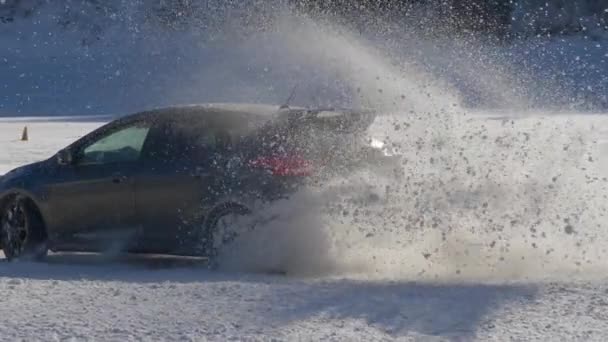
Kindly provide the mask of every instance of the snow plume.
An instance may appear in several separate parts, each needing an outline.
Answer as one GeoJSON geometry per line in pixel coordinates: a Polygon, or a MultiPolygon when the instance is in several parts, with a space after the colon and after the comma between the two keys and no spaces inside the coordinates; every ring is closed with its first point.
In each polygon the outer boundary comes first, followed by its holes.
{"type": "Polygon", "coordinates": [[[242,235],[229,247],[221,251],[220,258],[221,269],[229,271],[277,272],[300,276],[314,276],[331,274],[339,270],[333,251],[332,242],[328,233],[329,226],[323,221],[322,208],[323,203],[319,201],[315,194],[304,191],[297,194],[288,200],[282,200],[274,203],[268,207],[257,208],[251,217],[244,218],[236,224],[247,226],[255,222],[264,222],[256,224],[254,229],[242,235]]]}
{"type": "Polygon", "coordinates": [[[463,109],[454,90],[432,76],[406,63],[395,63],[389,54],[383,54],[363,39],[344,31],[304,19],[299,25],[278,23],[280,55],[296,65],[317,66],[316,73],[338,79],[353,103],[378,109],[381,113],[370,130],[370,137],[383,142],[397,155],[395,163],[385,167],[369,164],[328,180],[321,186],[260,211],[258,215],[277,218],[242,238],[226,258],[229,270],[280,270],[295,275],[356,274],[372,277],[443,280],[478,280],[553,279],[575,275],[586,277],[606,268],[601,264],[605,257],[607,180],[598,167],[598,132],[593,120],[582,123],[567,116],[533,113],[526,117],[507,111],[500,117],[488,117],[483,113],[463,109]]]}
{"type": "Polygon", "coordinates": [[[569,117],[532,117],[515,121],[510,119],[488,120],[480,118],[450,122],[443,131],[441,119],[431,127],[434,131],[410,131],[416,119],[397,113],[378,119],[370,134],[383,139],[401,153],[395,162],[389,166],[364,165],[340,177],[336,177],[293,197],[256,212],[255,217],[269,220],[238,240],[226,258],[229,270],[262,271],[283,271],[296,276],[343,275],[417,280],[456,281],[555,280],[575,276],[580,279],[604,273],[608,234],[605,221],[607,181],[598,164],[598,145],[595,141],[595,122],[573,120],[569,117]]]}
{"type": "Polygon", "coordinates": [[[380,273],[437,279],[508,279],[551,278],[582,274],[590,275],[592,270],[601,269],[605,255],[604,243],[607,237],[605,223],[607,182],[597,165],[598,147],[596,140],[598,132],[590,125],[579,125],[567,117],[553,118],[530,118],[514,121],[507,117],[500,120],[465,119],[457,115],[447,123],[439,119],[428,129],[406,130],[405,134],[385,133],[397,124],[403,127],[414,118],[406,119],[398,114],[392,118],[387,117],[377,123],[375,132],[403,151],[401,165],[384,178],[375,171],[352,184],[372,184],[379,198],[384,198],[384,204],[372,209],[365,234],[369,238],[360,240],[362,245],[385,246],[385,249],[368,249],[371,260],[381,260],[373,265],[380,273]]]}

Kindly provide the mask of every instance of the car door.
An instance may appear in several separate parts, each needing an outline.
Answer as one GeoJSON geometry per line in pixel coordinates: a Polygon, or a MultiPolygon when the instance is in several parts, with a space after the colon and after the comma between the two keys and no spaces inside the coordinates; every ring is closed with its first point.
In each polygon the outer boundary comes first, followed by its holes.
{"type": "Polygon", "coordinates": [[[188,120],[173,120],[162,123],[154,129],[150,139],[150,143],[146,145],[141,168],[136,178],[135,190],[136,196],[136,215],[143,226],[143,250],[147,251],[173,253],[182,253],[192,248],[191,244],[195,242],[197,229],[202,229],[201,225],[205,208],[208,203],[205,199],[209,197],[208,189],[217,176],[213,157],[216,151],[216,133],[203,118],[192,118],[188,120]]]}
{"type": "Polygon", "coordinates": [[[86,249],[126,248],[128,243],[137,235],[139,225],[135,220],[134,173],[138,168],[141,152],[150,130],[150,124],[144,121],[137,121],[103,129],[92,138],[73,148],[73,163],[61,166],[54,181],[49,187],[49,209],[53,212],[51,226],[60,228],[54,230],[60,232],[67,244],[73,244],[69,248],[77,249],[81,246],[86,249]]]}

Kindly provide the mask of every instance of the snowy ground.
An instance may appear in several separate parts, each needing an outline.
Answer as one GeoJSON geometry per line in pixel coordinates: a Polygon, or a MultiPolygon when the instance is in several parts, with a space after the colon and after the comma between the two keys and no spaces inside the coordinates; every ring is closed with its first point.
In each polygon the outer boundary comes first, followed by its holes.
{"type": "Polygon", "coordinates": [[[0,146],[2,146],[2,151],[0,157],[0,174],[4,174],[14,168],[25,164],[46,159],[50,157],[56,152],[87,133],[100,126],[103,123],[93,117],[91,118],[83,118],[81,123],[76,119],[72,118],[68,120],[60,118],[53,119],[37,118],[9,118],[0,120],[0,146]],[[28,130],[29,141],[25,142],[20,141],[23,131],[26,126],[28,130]]]}
{"type": "MultiPolygon", "coordinates": [[[[406,244],[388,253],[379,242],[358,254],[373,252],[375,274],[367,269],[354,275],[339,269],[306,277],[265,275],[242,271],[212,273],[198,260],[155,256],[145,257],[131,256],[108,259],[102,256],[86,254],[56,254],[44,263],[0,263],[0,336],[6,340],[82,341],[89,340],[127,341],[328,340],[352,341],[397,340],[486,340],[605,341],[608,337],[608,283],[606,259],[602,257],[605,235],[595,232],[594,240],[585,240],[582,236],[603,228],[589,224],[575,227],[588,259],[580,265],[567,258],[553,260],[535,258],[531,247],[520,242],[517,229],[503,231],[503,239],[518,251],[514,254],[505,253],[504,267],[450,270],[451,263],[434,256],[420,257],[417,244],[406,244]],[[434,278],[407,271],[403,265],[425,267],[428,273],[437,272],[434,278]]],[[[0,174],[19,165],[51,156],[58,149],[101,124],[96,121],[4,119],[0,123],[0,174]],[[24,125],[29,127],[30,142],[18,141],[24,125]]],[[[584,138],[597,139],[594,172],[607,174],[607,117],[578,115],[539,119],[525,118],[514,120],[515,137],[533,131],[541,141],[556,143],[567,134],[559,131],[552,141],[542,134],[564,128],[582,132],[584,138]]],[[[570,245],[572,238],[556,226],[547,233],[555,254],[571,254],[573,259],[580,251],[570,245]]],[[[584,189],[585,175],[577,176],[562,160],[561,173],[578,189],[584,189]]],[[[498,134],[505,120],[477,120],[492,134],[498,134]]],[[[581,196],[593,196],[589,191],[570,194],[573,207],[581,196]]],[[[299,234],[299,249],[307,248],[306,235],[299,234]]],[[[541,146],[549,163],[554,160],[548,146],[541,146]]],[[[478,249],[473,257],[493,257],[478,249]]],[[[515,175],[518,170],[514,159],[509,165],[515,175]]],[[[478,232],[480,240],[490,233],[478,232]]],[[[601,217],[601,206],[593,213],[601,217]]],[[[483,154],[483,147],[471,154],[483,154]]],[[[298,252],[291,245],[286,252],[298,252]]],[[[458,244],[444,248],[459,249],[458,244]]]]}

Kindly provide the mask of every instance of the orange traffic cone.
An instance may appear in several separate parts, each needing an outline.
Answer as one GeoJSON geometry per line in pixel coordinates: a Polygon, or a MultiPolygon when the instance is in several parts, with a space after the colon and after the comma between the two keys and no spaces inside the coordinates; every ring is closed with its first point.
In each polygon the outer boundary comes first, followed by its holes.
{"type": "Polygon", "coordinates": [[[21,141],[28,141],[29,139],[28,132],[28,128],[29,127],[25,126],[22,132],[21,141]]]}

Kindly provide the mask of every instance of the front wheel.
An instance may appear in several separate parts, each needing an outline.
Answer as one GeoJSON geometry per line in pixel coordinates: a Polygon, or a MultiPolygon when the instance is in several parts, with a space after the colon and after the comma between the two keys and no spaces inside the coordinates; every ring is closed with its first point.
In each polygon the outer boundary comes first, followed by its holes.
{"type": "Polygon", "coordinates": [[[46,238],[42,220],[36,210],[25,200],[16,196],[8,202],[3,208],[0,219],[0,240],[6,259],[10,261],[16,259],[24,258],[38,260],[42,259],[46,256],[47,252],[46,238]]]}

